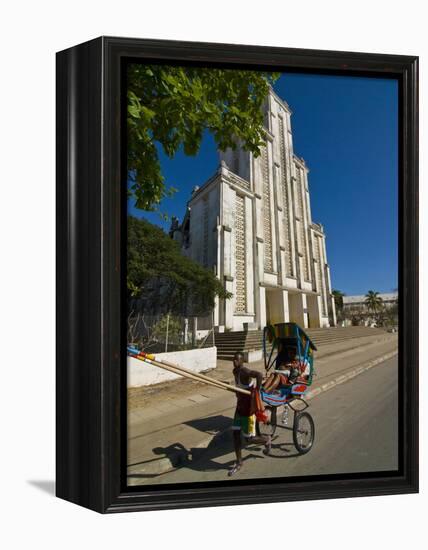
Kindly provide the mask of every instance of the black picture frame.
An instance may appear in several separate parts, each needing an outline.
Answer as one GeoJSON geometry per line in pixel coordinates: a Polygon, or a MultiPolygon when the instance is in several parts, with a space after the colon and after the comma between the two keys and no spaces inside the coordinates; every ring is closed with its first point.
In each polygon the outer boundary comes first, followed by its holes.
{"type": "Polygon", "coordinates": [[[418,57],[407,56],[121,38],[102,37],[57,53],[57,150],[57,248],[56,477],[56,493],[59,497],[99,512],[113,512],[208,506],[410,493],[418,492],[418,57]],[[341,75],[358,75],[397,78],[399,85],[399,315],[400,320],[399,347],[400,468],[398,473],[389,475],[374,474],[274,480],[257,480],[251,483],[191,485],[146,490],[127,488],[124,481],[126,420],[126,352],[123,335],[124,287],[123,282],[125,241],[121,225],[126,208],[123,193],[126,170],[123,163],[124,141],[123,93],[125,64],[131,60],[284,70],[341,75]]]}

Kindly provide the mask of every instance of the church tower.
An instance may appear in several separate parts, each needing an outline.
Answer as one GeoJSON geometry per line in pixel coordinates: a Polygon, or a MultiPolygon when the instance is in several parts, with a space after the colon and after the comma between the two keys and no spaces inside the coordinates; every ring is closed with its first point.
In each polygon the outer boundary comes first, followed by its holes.
{"type": "Polygon", "coordinates": [[[308,180],[309,171],[304,160],[294,155],[291,126],[291,112],[287,104],[271,90],[265,104],[266,145],[258,158],[241,147],[220,153],[220,168],[201,188],[195,188],[189,201],[187,211],[180,226],[175,222],[173,234],[182,244],[183,253],[207,268],[212,269],[228,291],[234,296],[228,300],[217,300],[214,315],[214,323],[218,331],[262,328],[268,323],[294,321],[304,328],[334,326],[336,322],[334,301],[331,292],[330,272],[327,260],[325,235],[322,225],[312,221],[308,180]]]}

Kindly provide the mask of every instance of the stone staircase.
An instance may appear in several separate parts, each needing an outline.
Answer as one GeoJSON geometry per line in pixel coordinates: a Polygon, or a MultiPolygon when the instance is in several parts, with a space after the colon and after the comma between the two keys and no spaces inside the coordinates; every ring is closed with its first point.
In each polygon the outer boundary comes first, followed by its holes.
{"type": "Polygon", "coordinates": [[[253,330],[248,332],[244,331],[217,333],[215,335],[215,344],[217,348],[217,358],[220,359],[231,360],[235,352],[239,351],[244,352],[251,350],[258,350],[262,349],[262,330],[253,330]]]}
{"type": "MultiPolygon", "coordinates": [[[[253,330],[248,332],[244,331],[217,333],[215,335],[215,344],[217,347],[217,359],[231,360],[235,352],[239,351],[246,352],[253,350],[260,350],[262,347],[262,330],[253,330]]],[[[309,329],[305,331],[317,347],[329,345],[346,340],[371,336],[385,334],[383,329],[358,326],[356,327],[337,327],[331,328],[309,329]]],[[[212,345],[210,342],[205,345],[212,345]]]]}
{"type": "Polygon", "coordinates": [[[385,335],[385,329],[360,326],[356,326],[354,327],[339,327],[319,329],[307,329],[306,331],[309,337],[310,337],[317,347],[320,346],[332,344],[345,340],[377,335],[385,335]]]}

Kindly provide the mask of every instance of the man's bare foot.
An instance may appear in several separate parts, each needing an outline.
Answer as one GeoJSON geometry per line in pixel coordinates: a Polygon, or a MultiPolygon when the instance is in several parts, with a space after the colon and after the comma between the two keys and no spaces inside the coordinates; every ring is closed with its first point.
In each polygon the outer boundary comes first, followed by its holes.
{"type": "Polygon", "coordinates": [[[242,466],[242,462],[236,462],[229,471],[228,474],[228,476],[232,476],[233,475],[240,470],[242,466]]]}

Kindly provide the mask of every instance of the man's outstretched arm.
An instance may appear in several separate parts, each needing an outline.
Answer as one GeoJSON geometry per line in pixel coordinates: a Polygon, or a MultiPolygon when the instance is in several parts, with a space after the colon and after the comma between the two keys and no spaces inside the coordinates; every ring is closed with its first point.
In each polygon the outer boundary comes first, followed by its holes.
{"type": "Polygon", "coordinates": [[[263,376],[261,372],[256,370],[250,369],[247,367],[242,367],[242,369],[248,377],[249,378],[255,378],[257,381],[257,388],[260,389],[263,380],[263,376]]]}

